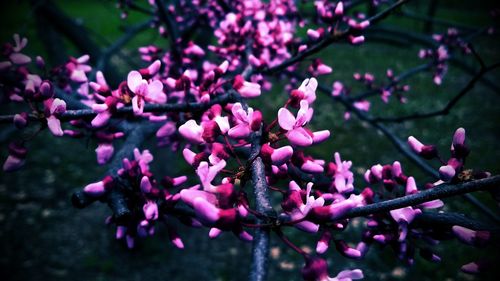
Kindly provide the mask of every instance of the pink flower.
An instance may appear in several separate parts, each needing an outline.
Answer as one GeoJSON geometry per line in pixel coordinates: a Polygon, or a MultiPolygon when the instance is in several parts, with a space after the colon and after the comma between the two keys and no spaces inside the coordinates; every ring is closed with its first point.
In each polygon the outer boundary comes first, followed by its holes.
{"type": "Polygon", "coordinates": [[[399,240],[400,242],[406,239],[407,234],[408,230],[408,225],[412,222],[415,217],[416,216],[421,213],[421,209],[415,209],[412,207],[408,206],[403,208],[392,210],[390,212],[391,217],[399,224],[400,228],[400,233],[399,240]]]}
{"type": "Polygon", "coordinates": [[[85,186],[83,190],[87,195],[95,197],[99,197],[103,195],[106,191],[112,187],[113,182],[113,178],[111,176],[107,176],[101,181],[89,184],[85,186]]]}
{"type": "Polygon", "coordinates": [[[344,15],[343,14],[344,10],[343,2],[339,1],[335,9],[335,15],[340,16],[344,15]]]}
{"type": "Polygon", "coordinates": [[[179,133],[185,138],[189,141],[196,144],[201,144],[205,142],[203,138],[202,139],[203,131],[203,127],[197,124],[195,120],[189,120],[184,124],[179,127],[179,133]]]}
{"type": "Polygon", "coordinates": [[[325,64],[319,59],[315,59],[307,70],[315,76],[328,74],[332,72],[332,68],[329,66],[325,64]]]}
{"type": "Polygon", "coordinates": [[[336,189],[339,193],[349,193],[354,190],[353,181],[354,181],[353,174],[350,170],[352,163],[351,161],[341,161],[340,155],[337,151],[334,155],[335,160],[336,168],[334,172],[334,185],[336,189]]]}
{"type": "Polygon", "coordinates": [[[284,164],[290,160],[293,154],[293,148],[290,146],[286,146],[279,148],[273,148],[268,144],[263,144],[261,150],[261,155],[264,161],[273,165],[280,166],[284,164]]]}
{"type": "Polygon", "coordinates": [[[44,103],[48,128],[49,128],[53,135],[58,136],[62,136],[64,133],[61,127],[61,124],[58,116],[66,111],[66,103],[62,100],[57,98],[55,99],[47,99],[44,103]]]}
{"type": "Polygon", "coordinates": [[[414,137],[410,136],[409,138],[408,136],[408,143],[411,148],[413,151],[421,156],[426,159],[431,159],[437,156],[437,151],[434,145],[425,145],[423,144],[414,137]]]}
{"type": "Polygon", "coordinates": [[[9,58],[10,60],[13,64],[22,65],[27,64],[31,62],[31,58],[30,57],[26,55],[21,53],[21,50],[26,46],[28,42],[27,38],[21,38],[18,34],[14,34],[14,41],[15,45],[12,49],[14,52],[10,54],[9,58]]]}
{"type": "Polygon", "coordinates": [[[27,150],[22,143],[18,143],[12,142],[14,143],[10,143],[8,148],[9,150],[9,155],[4,163],[3,167],[3,171],[8,172],[16,171],[17,170],[21,168],[25,163],[25,161],[26,155],[28,151],[27,150]]]}
{"type": "Polygon", "coordinates": [[[318,143],[328,138],[330,134],[328,130],[320,131],[314,133],[307,130],[303,128],[311,119],[313,114],[313,109],[309,107],[309,103],[305,100],[300,101],[300,108],[297,114],[297,117],[294,117],[290,111],[285,108],[281,108],[278,112],[278,122],[281,128],[287,131],[286,135],[291,144],[295,146],[309,146],[314,143],[318,143]]]}
{"type": "Polygon", "coordinates": [[[137,71],[131,71],[128,75],[127,80],[127,84],[129,88],[135,95],[132,99],[132,105],[134,114],[139,115],[143,113],[145,101],[153,103],[164,103],[167,101],[167,97],[163,90],[163,84],[159,80],[155,80],[149,83],[142,78],[141,74],[137,71]]]}
{"type": "Polygon", "coordinates": [[[297,90],[294,90],[290,93],[293,103],[294,106],[299,103],[300,103],[301,100],[305,100],[310,104],[312,104],[316,99],[316,91],[318,84],[317,79],[313,77],[309,79],[305,79],[297,90]]]}
{"type": "Polygon", "coordinates": [[[333,96],[337,96],[341,95],[344,88],[342,83],[338,81],[335,81],[333,85],[332,97],[333,96]]]}
{"type": "Polygon", "coordinates": [[[320,32],[323,30],[319,30],[309,29],[307,31],[307,36],[312,40],[316,40],[320,38],[323,32],[320,32]]]}
{"type": "Polygon", "coordinates": [[[254,98],[260,96],[261,92],[261,87],[259,84],[250,82],[244,80],[243,76],[239,75],[237,75],[234,80],[233,87],[235,89],[244,97],[247,98],[254,98]]]}
{"type": "Polygon", "coordinates": [[[183,50],[186,55],[190,55],[201,56],[205,55],[205,53],[203,49],[197,45],[192,42],[189,42],[187,48],[183,50]]]}
{"type": "Polygon", "coordinates": [[[325,259],[319,257],[306,255],[305,258],[305,264],[302,270],[302,275],[305,281],[350,281],[364,278],[361,269],[347,270],[342,271],[335,277],[328,277],[328,265],[325,259]]]}
{"type": "Polygon", "coordinates": [[[158,207],[156,203],[152,201],[147,201],[147,202],[143,207],[143,211],[144,215],[147,220],[157,220],[158,218],[158,207]]]}
{"type": "Polygon", "coordinates": [[[138,150],[140,149],[135,148],[134,151],[133,150],[135,160],[137,161],[141,170],[141,173],[144,174],[148,172],[149,170],[149,162],[150,164],[153,160],[153,156],[148,149],[144,150],[143,149],[142,153],[138,150]]]}
{"type": "MultiPolygon", "coordinates": [[[[302,199],[302,190],[298,184],[294,181],[290,181],[289,186],[289,192],[286,197],[282,204],[284,210],[289,216],[290,220],[297,220],[305,218],[312,209],[314,208],[323,206],[325,200],[321,197],[315,198],[311,194],[313,183],[308,183],[306,188],[305,197],[306,202],[304,203],[302,199]]],[[[320,225],[307,220],[305,220],[298,223],[294,224],[295,227],[306,232],[314,233],[318,231],[320,225]]]]}
{"type": "Polygon", "coordinates": [[[85,64],[89,61],[90,58],[89,55],[83,55],[82,57],[76,58],[71,57],[69,62],[65,65],[66,69],[69,71],[70,75],[70,79],[78,83],[83,83],[88,81],[88,79],[86,75],[86,73],[91,71],[92,69],[89,65],[85,64]]]}
{"type": "Polygon", "coordinates": [[[205,191],[210,191],[215,189],[214,185],[212,185],[212,182],[220,171],[226,166],[226,162],[223,160],[218,161],[220,162],[214,164],[214,165],[210,166],[208,162],[204,161],[200,162],[200,163],[196,171],[197,174],[201,182],[203,187],[205,191]]]}
{"type": "Polygon", "coordinates": [[[114,148],[112,144],[110,143],[100,143],[96,149],[97,159],[97,161],[99,165],[103,165],[107,163],[111,158],[112,157],[114,152],[114,148]]]}
{"type": "Polygon", "coordinates": [[[262,116],[259,111],[255,111],[250,107],[247,108],[247,110],[243,109],[241,103],[235,103],[231,109],[235,122],[236,120],[236,125],[229,129],[228,135],[233,138],[243,138],[248,137],[253,130],[258,130],[257,126],[260,126],[262,120],[262,116]]]}
{"type": "Polygon", "coordinates": [[[457,225],[456,225],[452,227],[453,234],[454,233],[457,237],[458,239],[464,243],[471,245],[478,246],[485,246],[489,241],[491,237],[491,233],[488,231],[477,231],[470,229],[457,225]]]}

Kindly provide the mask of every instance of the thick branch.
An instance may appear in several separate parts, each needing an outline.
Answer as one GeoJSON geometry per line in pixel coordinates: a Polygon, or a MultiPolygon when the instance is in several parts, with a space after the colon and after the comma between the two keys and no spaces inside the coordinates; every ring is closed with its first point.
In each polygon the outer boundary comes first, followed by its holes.
{"type": "MultiPolygon", "coordinates": [[[[144,112],[156,113],[173,112],[198,112],[206,110],[215,104],[219,104],[224,105],[228,103],[236,101],[235,91],[229,91],[228,93],[217,96],[206,103],[191,103],[169,104],[148,104],[144,106],[144,112]]],[[[89,119],[94,118],[97,114],[91,109],[88,108],[84,109],[68,110],[59,116],[59,119],[64,121],[78,119],[89,119]]],[[[118,108],[113,115],[115,117],[134,114],[131,106],[125,106],[127,107],[118,108]]],[[[0,117],[0,124],[4,124],[13,123],[14,115],[5,115],[0,117]]],[[[33,121],[39,120],[39,117],[33,115],[29,115],[29,119],[33,121]]]]}
{"type": "Polygon", "coordinates": [[[500,187],[500,175],[487,178],[458,184],[442,184],[430,189],[422,191],[418,193],[401,197],[372,204],[361,207],[354,208],[340,218],[350,218],[385,212],[409,206],[415,206],[433,200],[446,198],[475,191],[486,190],[500,187]]]}
{"type": "MultiPolygon", "coordinates": [[[[251,172],[252,182],[255,198],[256,210],[260,213],[275,217],[275,212],[272,207],[270,202],[266,180],[264,164],[259,155],[261,147],[260,145],[261,133],[260,131],[254,134],[252,143],[251,154],[249,159],[253,160],[251,164],[251,172]]],[[[252,254],[252,262],[250,270],[250,281],[261,281],[266,280],[267,270],[267,265],[269,253],[269,244],[270,236],[268,228],[257,228],[254,235],[252,254]]],[[[261,224],[263,223],[261,219],[257,217],[257,224],[261,224]]]]}
{"type": "MultiPolygon", "coordinates": [[[[366,122],[373,127],[379,130],[390,140],[394,147],[415,164],[423,171],[434,178],[439,180],[439,175],[437,171],[412,151],[404,141],[403,141],[387,127],[384,125],[374,121],[373,118],[366,113],[358,109],[349,101],[343,96],[334,96],[333,99],[340,102],[347,110],[352,112],[361,120],[366,122]]],[[[500,222],[500,218],[488,208],[479,202],[471,194],[464,194],[463,197],[468,201],[479,209],[495,222],[500,222]]],[[[318,90],[329,96],[331,96],[332,89],[320,84],[318,86],[318,90]]],[[[286,73],[298,78],[302,79],[304,78],[292,73],[286,73]]]]}
{"type": "Polygon", "coordinates": [[[444,229],[449,231],[453,226],[457,225],[471,229],[476,230],[493,230],[497,232],[499,231],[498,227],[470,218],[462,214],[445,212],[444,213],[438,212],[424,212],[419,215],[415,217],[414,222],[413,220],[412,225],[421,227],[425,227],[444,229]]]}

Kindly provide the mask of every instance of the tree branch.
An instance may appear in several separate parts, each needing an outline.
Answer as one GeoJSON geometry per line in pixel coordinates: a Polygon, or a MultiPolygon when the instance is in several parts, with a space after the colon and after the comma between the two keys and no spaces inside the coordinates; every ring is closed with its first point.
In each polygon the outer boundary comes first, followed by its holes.
{"type": "MultiPolygon", "coordinates": [[[[118,170],[122,167],[122,161],[125,157],[131,159],[133,156],[133,150],[138,147],[153,133],[159,128],[159,124],[131,124],[125,122],[126,138],[120,149],[114,156],[112,161],[108,166],[108,170],[106,174],[118,179],[117,174],[118,170]]],[[[126,203],[125,196],[119,186],[115,186],[107,195],[104,201],[106,201],[115,215],[115,219],[121,220],[128,216],[130,212],[126,203]]],[[[87,195],[82,191],[78,191],[73,194],[71,200],[74,207],[79,208],[84,208],[96,201],[98,199],[87,195]]]]}
{"type": "Polygon", "coordinates": [[[119,38],[112,44],[102,51],[101,55],[97,63],[96,68],[105,72],[106,67],[109,60],[114,53],[119,51],[122,47],[135,37],[138,34],[148,28],[152,21],[148,19],[148,21],[132,26],[126,29],[125,34],[119,38]]]}
{"type": "MultiPolygon", "coordinates": [[[[228,93],[217,96],[206,103],[193,103],[171,104],[146,104],[144,107],[144,112],[156,113],[171,112],[200,112],[206,110],[215,104],[219,104],[224,105],[236,101],[235,91],[231,89],[228,93]]],[[[68,110],[59,116],[59,119],[64,121],[78,119],[90,119],[95,117],[96,113],[90,108],[81,109],[68,110]]],[[[112,115],[115,117],[134,114],[131,106],[126,106],[121,108],[116,109],[116,112],[112,115]]],[[[0,117],[0,124],[6,124],[13,123],[14,115],[5,115],[0,117]]],[[[40,117],[33,115],[29,115],[29,120],[34,121],[40,120],[40,117]]]]}
{"type": "MultiPolygon", "coordinates": [[[[358,109],[349,101],[343,96],[331,96],[332,90],[321,84],[318,85],[318,90],[331,97],[342,104],[348,111],[352,112],[361,120],[366,122],[373,127],[381,131],[385,137],[387,137],[397,150],[399,151],[424,172],[435,179],[439,179],[439,175],[436,170],[411,150],[406,143],[403,141],[387,127],[384,125],[374,121],[373,118],[366,113],[358,109]]],[[[469,194],[464,194],[463,197],[468,201],[479,209],[489,217],[493,221],[500,224],[500,218],[487,207],[482,204],[471,195],[469,194]]],[[[286,73],[300,79],[305,78],[293,73],[288,72],[286,73]]]]}
{"type": "Polygon", "coordinates": [[[409,206],[415,206],[433,200],[446,198],[462,194],[470,193],[471,192],[496,188],[500,188],[500,176],[492,176],[492,177],[456,184],[447,184],[447,183],[436,186],[430,189],[424,190],[417,193],[368,205],[354,208],[352,209],[339,219],[357,217],[380,213],[409,206]]]}
{"type": "Polygon", "coordinates": [[[425,113],[414,113],[409,115],[397,117],[380,117],[372,118],[376,122],[395,122],[400,123],[409,120],[428,118],[431,117],[448,114],[453,107],[471,90],[472,90],[477,82],[488,72],[498,67],[500,67],[500,63],[496,63],[488,67],[482,68],[467,84],[463,89],[448,102],[446,106],[439,110],[434,111],[425,113]]]}
{"type": "MultiPolygon", "coordinates": [[[[252,186],[253,184],[257,212],[271,216],[276,216],[274,209],[272,207],[269,197],[265,173],[264,163],[259,155],[261,147],[260,143],[261,139],[261,130],[253,135],[251,151],[249,159],[253,159],[251,166],[252,186]]],[[[270,232],[268,228],[257,228],[254,234],[252,253],[252,263],[250,269],[250,281],[261,281],[266,280],[267,270],[267,265],[269,253],[269,248],[270,232]]],[[[261,224],[264,222],[259,218],[257,218],[257,224],[261,224]]]]}
{"type": "MultiPolygon", "coordinates": [[[[310,56],[320,51],[328,46],[333,43],[345,38],[353,32],[353,29],[350,27],[342,31],[335,32],[322,40],[291,58],[276,66],[269,68],[265,69],[261,72],[265,74],[270,74],[278,72],[284,70],[288,67],[296,63],[301,61],[310,56]]],[[[374,16],[367,19],[371,24],[375,24],[385,18],[389,15],[396,9],[408,1],[409,0],[399,0],[384,10],[374,16]]]]}

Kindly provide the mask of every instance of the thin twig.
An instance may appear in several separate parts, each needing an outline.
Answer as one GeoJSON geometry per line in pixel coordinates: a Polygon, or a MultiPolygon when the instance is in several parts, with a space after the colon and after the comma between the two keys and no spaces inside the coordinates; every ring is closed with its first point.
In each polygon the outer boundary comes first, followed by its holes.
{"type": "Polygon", "coordinates": [[[492,65],[483,69],[471,79],[463,89],[448,102],[446,106],[439,110],[434,111],[425,113],[415,113],[403,116],[397,117],[379,117],[373,118],[373,121],[378,122],[394,122],[399,123],[410,120],[420,119],[433,117],[441,115],[445,115],[449,113],[454,106],[469,92],[473,89],[476,83],[488,72],[498,67],[500,67],[500,63],[496,63],[492,65]]]}

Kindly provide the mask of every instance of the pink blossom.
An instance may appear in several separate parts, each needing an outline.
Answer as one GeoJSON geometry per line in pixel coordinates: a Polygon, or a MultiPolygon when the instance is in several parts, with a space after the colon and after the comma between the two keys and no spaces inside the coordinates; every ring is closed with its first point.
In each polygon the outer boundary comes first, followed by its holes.
{"type": "Polygon", "coordinates": [[[69,62],[65,65],[66,69],[69,71],[70,75],[70,79],[78,83],[83,83],[88,81],[88,79],[86,75],[86,73],[91,71],[92,69],[87,63],[90,59],[89,55],[83,55],[82,57],[76,58],[71,57],[69,62]]]}
{"type": "Polygon", "coordinates": [[[147,220],[154,220],[158,219],[158,207],[156,203],[152,201],[147,201],[143,208],[144,215],[147,220]]]}
{"type": "Polygon", "coordinates": [[[200,162],[200,163],[196,171],[197,174],[201,182],[204,189],[204,190],[211,191],[209,190],[214,190],[215,188],[212,184],[212,182],[220,171],[226,166],[226,161],[222,160],[217,163],[213,164],[215,165],[210,166],[208,162],[204,161],[200,162]]]}
{"type": "Polygon", "coordinates": [[[344,9],[343,2],[341,1],[337,3],[335,10],[335,15],[340,16],[342,16],[344,11],[344,9]]]}
{"type": "Polygon", "coordinates": [[[246,81],[244,79],[241,75],[237,75],[234,80],[233,87],[235,89],[244,97],[247,98],[254,98],[260,96],[261,92],[261,87],[259,84],[246,81]]]}
{"type": "MultiPolygon", "coordinates": [[[[249,107],[245,110],[240,103],[235,103],[231,109],[235,122],[236,120],[236,125],[229,129],[228,135],[233,138],[244,138],[249,136],[252,131],[252,124],[256,121],[260,121],[254,119],[257,115],[254,116],[254,112],[253,108],[249,107]]],[[[259,114],[260,117],[260,111],[259,114]]]]}
{"type": "Polygon", "coordinates": [[[334,155],[336,167],[334,174],[334,185],[336,189],[339,193],[349,193],[354,190],[353,181],[354,181],[353,174],[350,170],[352,163],[351,161],[342,161],[338,152],[337,151],[334,155]]]}
{"type": "Polygon", "coordinates": [[[293,148],[290,146],[286,146],[278,148],[273,148],[268,144],[263,144],[261,150],[261,155],[264,161],[269,162],[267,163],[272,163],[273,165],[280,166],[284,164],[290,160],[293,154],[293,148]]]}
{"type": "Polygon", "coordinates": [[[97,156],[97,160],[98,164],[103,165],[107,163],[111,158],[112,157],[114,152],[114,148],[112,144],[108,143],[102,143],[100,144],[99,144],[95,151],[96,151],[97,156]]]}
{"type": "Polygon", "coordinates": [[[9,144],[9,155],[4,163],[3,167],[3,171],[8,172],[16,171],[17,170],[21,168],[25,163],[25,159],[28,151],[25,147],[24,144],[14,142],[9,144]]]}
{"type": "Polygon", "coordinates": [[[105,192],[111,188],[113,183],[113,178],[110,176],[106,176],[103,180],[93,183],[86,185],[83,190],[88,196],[98,197],[102,196],[105,192]]]}
{"type": "Polygon", "coordinates": [[[309,107],[309,103],[305,100],[300,101],[300,108],[297,114],[297,117],[294,117],[290,111],[285,108],[281,108],[278,112],[278,122],[281,128],[287,131],[286,135],[291,144],[295,146],[309,146],[317,142],[323,141],[330,135],[328,130],[313,133],[303,128],[311,119],[313,114],[313,109],[309,107]]]}
{"type": "Polygon", "coordinates": [[[142,79],[141,74],[137,71],[132,71],[128,74],[127,83],[129,88],[135,95],[132,99],[132,103],[134,114],[139,115],[143,114],[144,106],[144,102],[159,103],[164,103],[167,101],[167,97],[163,91],[163,84],[158,80],[154,80],[148,83],[146,80],[142,79]]]}
{"type": "Polygon", "coordinates": [[[179,127],[179,133],[185,138],[189,141],[197,144],[201,144],[205,142],[203,138],[202,139],[203,131],[204,131],[202,126],[198,125],[195,120],[190,120],[185,123],[179,127]]]}
{"type": "Polygon", "coordinates": [[[298,89],[291,92],[291,96],[294,101],[295,99],[298,104],[301,100],[305,100],[310,104],[312,104],[316,99],[316,91],[318,84],[317,79],[313,77],[309,79],[306,79],[303,81],[298,89]]]}
{"type": "Polygon", "coordinates": [[[333,96],[337,96],[341,95],[342,92],[344,88],[342,83],[338,81],[335,81],[333,85],[332,97],[333,96]]]}
{"type": "Polygon", "coordinates": [[[62,100],[57,98],[55,99],[47,99],[44,103],[45,107],[45,111],[47,116],[46,118],[48,127],[54,136],[62,136],[64,133],[61,127],[61,124],[58,116],[66,111],[66,103],[62,100]]]}

